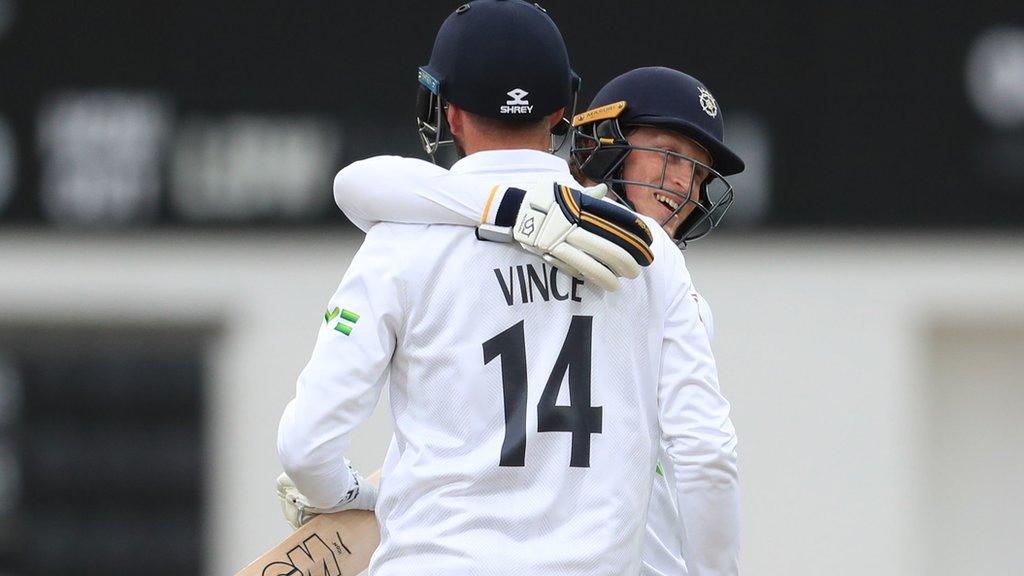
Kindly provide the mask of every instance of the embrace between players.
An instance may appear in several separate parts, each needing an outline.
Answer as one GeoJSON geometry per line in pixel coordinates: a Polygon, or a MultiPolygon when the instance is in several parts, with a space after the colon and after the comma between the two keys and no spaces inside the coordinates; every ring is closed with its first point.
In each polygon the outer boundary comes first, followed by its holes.
{"type": "Polygon", "coordinates": [[[420,68],[419,132],[430,157],[442,146],[455,145],[461,159],[448,170],[422,160],[388,156],[358,161],[340,171],[334,182],[335,201],[367,235],[329,304],[310,360],[279,425],[278,450],[285,473],[278,485],[287,518],[296,526],[318,513],[355,508],[376,509],[382,540],[369,565],[371,575],[446,574],[584,575],[671,574],[729,575],[738,573],[739,513],[736,439],[710,347],[713,330],[710,310],[694,286],[679,248],[714,229],[734,197],[725,177],[743,171],[743,161],[724,145],[722,112],[711,93],[696,79],[669,68],[642,68],[622,74],[600,90],[588,109],[567,125],[579,86],[558,28],[541,7],[518,0],[479,0],[456,9],[439,30],[429,64],[420,68]],[[384,387],[388,385],[395,432],[386,458],[379,492],[344,460],[353,429],[371,415],[384,387]],[[553,134],[572,138],[571,166],[549,152],[553,134]]]}

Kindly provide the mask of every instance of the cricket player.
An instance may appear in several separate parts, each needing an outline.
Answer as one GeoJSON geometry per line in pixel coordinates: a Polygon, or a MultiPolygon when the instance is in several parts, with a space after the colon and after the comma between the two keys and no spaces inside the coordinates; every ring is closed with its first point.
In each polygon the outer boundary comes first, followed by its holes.
{"type": "MultiPolygon", "coordinates": [[[[725,177],[743,171],[743,161],[725,145],[722,113],[712,94],[700,81],[679,71],[659,66],[632,70],[612,80],[599,91],[588,111],[576,116],[571,168],[584,183],[607,182],[615,199],[658,221],[667,234],[682,248],[686,242],[706,235],[718,224],[733,199],[733,190],[725,177]]],[[[689,488],[685,533],[677,517],[670,467],[658,465],[643,551],[643,575],[685,574],[689,563],[692,574],[734,574],[739,542],[738,491],[734,454],[721,454],[722,461],[708,460],[695,469],[689,488]],[[716,466],[728,469],[725,483],[715,478],[716,466]]],[[[496,195],[490,186],[479,186],[477,179],[443,171],[425,161],[384,156],[357,163],[339,173],[335,185],[335,198],[340,208],[364,231],[382,220],[474,226],[488,222],[482,208],[496,195]]],[[[710,340],[713,336],[713,319],[708,304],[691,283],[689,294],[698,305],[699,315],[710,340]]],[[[714,424],[726,435],[734,433],[728,417],[714,424]]],[[[394,457],[394,445],[387,454],[389,463],[394,457]]]]}
{"type": "Polygon", "coordinates": [[[733,484],[735,438],[721,427],[729,408],[718,392],[714,361],[682,257],[667,237],[626,212],[563,187],[514,187],[515,183],[573,182],[564,162],[544,153],[548,129],[562,113],[551,105],[569,92],[568,60],[557,74],[545,70],[544,50],[561,38],[553,24],[533,6],[517,1],[482,0],[454,13],[441,29],[422,83],[436,95],[453,137],[467,155],[450,172],[502,186],[501,200],[493,188],[482,218],[496,228],[514,228],[532,244],[531,235],[597,222],[639,263],[655,262],[647,274],[625,282],[625,289],[612,294],[549,266],[545,260],[509,245],[478,242],[464,226],[374,225],[330,305],[313,356],[281,421],[279,450],[284,468],[311,508],[323,510],[353,501],[359,488],[342,459],[351,429],[369,415],[388,377],[395,420],[397,457],[389,469],[376,506],[383,539],[371,565],[371,574],[627,574],[639,572],[643,527],[659,446],[663,443],[675,478],[671,488],[682,508],[694,468],[713,461],[720,486],[733,484]],[[476,59],[503,62],[497,69],[474,66],[476,59]]]}

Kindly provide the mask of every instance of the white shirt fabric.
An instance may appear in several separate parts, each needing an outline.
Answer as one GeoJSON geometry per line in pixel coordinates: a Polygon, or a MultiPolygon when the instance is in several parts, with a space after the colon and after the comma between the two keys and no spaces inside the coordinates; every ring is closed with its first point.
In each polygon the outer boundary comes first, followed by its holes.
{"type": "MultiPolygon", "coordinates": [[[[381,156],[354,163],[336,176],[334,191],[337,205],[364,232],[378,222],[432,223],[472,226],[482,222],[493,223],[503,192],[486,181],[482,184],[478,176],[487,174],[487,168],[477,165],[468,170],[461,166],[451,173],[429,162],[394,156],[381,156]]],[[[701,526],[697,518],[690,519],[691,531],[718,531],[719,537],[698,540],[723,546],[722,551],[696,549],[683,552],[684,533],[673,494],[670,468],[659,466],[653,485],[642,552],[641,576],[659,576],[671,574],[695,574],[696,570],[688,571],[687,558],[692,566],[709,564],[698,559],[737,552],[739,545],[738,505],[727,506],[722,510],[721,523],[714,517],[715,526],[701,526]]],[[[714,329],[712,312],[707,302],[691,283],[689,292],[697,304],[700,318],[711,341],[714,329]]],[[[698,502],[706,495],[697,492],[693,497],[698,500],[696,510],[712,508],[716,501],[738,502],[738,483],[734,481],[731,487],[719,488],[723,495],[705,503],[698,502]]],[[[385,475],[398,454],[392,440],[384,466],[385,475]]],[[[562,172],[562,166],[551,162],[552,177],[562,172]]],[[[725,434],[731,429],[731,422],[727,420],[723,423],[725,434]]],[[[668,462],[663,451],[659,456],[659,463],[668,462]]]]}
{"type": "MultiPolygon", "coordinates": [[[[539,258],[511,246],[477,241],[472,227],[381,223],[372,227],[329,305],[311,360],[298,379],[297,393],[282,418],[277,445],[284,468],[314,505],[333,505],[348,491],[352,480],[341,460],[353,429],[370,415],[386,382],[390,387],[398,453],[380,492],[377,512],[383,539],[371,563],[370,574],[587,574],[637,574],[658,449],[664,443],[683,538],[695,549],[693,574],[736,574],[736,496],[735,435],[728,417],[729,406],[719,392],[714,360],[682,256],[664,233],[655,233],[655,264],[638,279],[624,281],[622,290],[611,294],[554,271],[539,258]],[[347,335],[338,331],[335,308],[359,314],[347,335]],[[503,445],[525,446],[520,463],[513,457],[501,465],[503,445]],[[525,370],[527,384],[523,390],[517,370],[525,370]]],[[[448,174],[436,167],[430,179],[463,174],[505,184],[552,179],[574,185],[563,160],[533,150],[477,153],[458,162],[448,174]]],[[[340,173],[335,186],[360,186],[358,162],[340,173]]],[[[405,159],[372,159],[393,165],[381,178],[402,181],[405,159]]]]}

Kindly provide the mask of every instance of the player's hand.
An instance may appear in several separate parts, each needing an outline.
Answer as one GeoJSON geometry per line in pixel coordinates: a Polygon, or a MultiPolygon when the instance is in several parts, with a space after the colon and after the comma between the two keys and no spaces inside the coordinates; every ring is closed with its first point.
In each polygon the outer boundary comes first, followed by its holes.
{"type": "Polygon", "coordinates": [[[285,518],[296,530],[318,514],[337,512],[350,509],[373,510],[375,506],[377,497],[377,488],[375,484],[362,477],[351,465],[346,458],[346,464],[352,473],[354,480],[353,487],[338,504],[329,508],[318,508],[311,505],[308,500],[297,488],[289,477],[282,473],[277,480],[277,494],[280,501],[285,518]]]}
{"type": "Polygon", "coordinates": [[[624,207],[600,199],[608,191],[604,183],[581,191],[549,182],[524,188],[507,188],[503,202],[521,200],[512,226],[479,225],[478,235],[481,239],[499,241],[516,241],[525,249],[541,256],[550,264],[571,275],[590,280],[607,291],[618,290],[618,277],[636,278],[644,267],[651,264],[653,257],[650,247],[653,240],[650,230],[640,217],[624,207]]]}

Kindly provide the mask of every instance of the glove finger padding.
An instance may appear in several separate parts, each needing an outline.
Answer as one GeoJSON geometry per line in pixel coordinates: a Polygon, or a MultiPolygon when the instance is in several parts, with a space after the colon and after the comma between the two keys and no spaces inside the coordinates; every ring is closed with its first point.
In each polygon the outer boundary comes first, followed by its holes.
{"type": "Polygon", "coordinates": [[[582,274],[578,269],[566,262],[554,257],[550,254],[543,254],[542,259],[549,264],[556,268],[560,271],[571,276],[581,278],[582,274]]]}
{"type": "Polygon", "coordinates": [[[599,199],[603,198],[607,195],[608,189],[606,184],[602,183],[591,187],[587,187],[582,189],[582,193],[593,198],[599,199]]]}
{"type": "Polygon", "coordinates": [[[600,255],[600,263],[611,269],[614,274],[621,277],[634,278],[638,277],[641,271],[641,267],[628,252],[617,245],[597,235],[585,232],[578,228],[569,233],[566,240],[568,244],[580,250],[585,254],[600,255]]]}
{"type": "Polygon", "coordinates": [[[311,512],[309,502],[298,490],[291,479],[285,474],[282,473],[277,480],[277,495],[279,499],[283,514],[286,520],[293,528],[298,529],[317,514],[311,512]]]}
{"type": "Polygon", "coordinates": [[[502,241],[515,240],[526,250],[543,257],[561,270],[578,278],[587,278],[603,289],[613,291],[619,287],[617,277],[637,278],[642,267],[652,264],[653,254],[650,248],[653,240],[650,230],[641,218],[631,211],[600,198],[608,191],[604,184],[580,191],[550,181],[525,188],[507,187],[495,217],[494,225],[484,224],[477,227],[477,237],[483,240],[502,241]]]}
{"type": "Polygon", "coordinates": [[[318,514],[335,512],[352,509],[371,510],[375,508],[378,491],[377,486],[371,482],[367,482],[346,457],[344,461],[352,476],[352,484],[347,492],[337,504],[326,508],[314,507],[307,497],[301,493],[293,481],[286,473],[282,473],[277,479],[277,493],[285,518],[296,530],[318,514]]]}
{"type": "Polygon", "coordinates": [[[609,269],[581,251],[565,243],[561,243],[553,248],[550,252],[551,256],[569,264],[577,269],[579,273],[574,275],[592,281],[606,291],[613,292],[617,290],[619,285],[617,278],[609,269]]]}
{"type": "Polygon", "coordinates": [[[635,261],[638,265],[646,267],[653,262],[654,257],[650,247],[653,241],[653,237],[648,227],[638,215],[618,205],[588,196],[566,186],[556,185],[555,198],[566,219],[577,224],[583,229],[609,241],[624,249],[635,261]]]}

